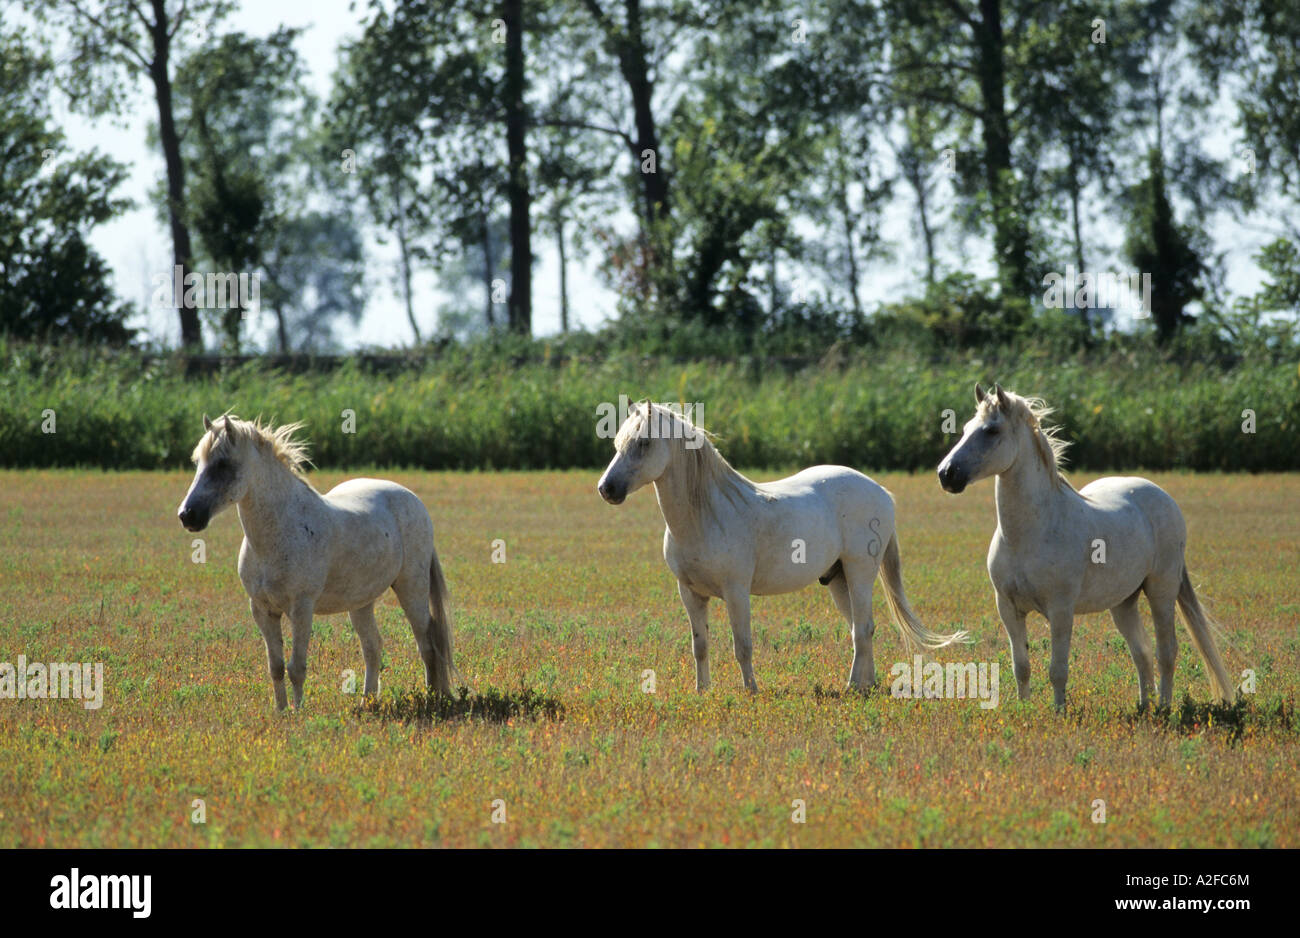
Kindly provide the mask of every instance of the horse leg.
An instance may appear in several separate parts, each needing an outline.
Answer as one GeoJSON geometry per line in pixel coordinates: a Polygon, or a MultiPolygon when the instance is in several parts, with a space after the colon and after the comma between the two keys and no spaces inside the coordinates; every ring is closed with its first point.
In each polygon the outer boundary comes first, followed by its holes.
{"type": "Polygon", "coordinates": [[[1173,685],[1178,645],[1176,627],[1175,607],[1177,595],[1177,584],[1171,589],[1147,581],[1144,587],[1153,617],[1156,643],[1156,656],[1159,675],[1159,690],[1158,705],[1160,709],[1167,709],[1172,705],[1173,685]]]}
{"type": "Polygon", "coordinates": [[[851,600],[848,590],[846,581],[841,573],[826,583],[837,608],[849,626],[851,640],[853,621],[851,600]]]}
{"type": "Polygon", "coordinates": [[[733,636],[733,647],[735,656],[741,670],[745,688],[754,694],[758,690],[752,666],[752,652],[753,648],[750,621],[750,597],[747,586],[729,590],[724,599],[727,605],[733,636]]]}
{"type": "Polygon", "coordinates": [[[303,689],[314,608],[314,600],[304,599],[294,603],[289,612],[289,616],[293,632],[293,644],[288,671],[294,694],[294,708],[301,708],[303,699],[303,689]]]}
{"type": "Polygon", "coordinates": [[[268,670],[272,681],[277,710],[284,710],[287,706],[287,698],[284,684],[285,668],[283,650],[282,617],[258,606],[255,602],[249,600],[252,614],[265,642],[267,656],[268,670]]]}
{"type": "Polygon", "coordinates": [[[708,597],[697,594],[684,583],[679,581],[679,594],[689,617],[692,635],[692,650],[695,663],[697,693],[706,691],[710,685],[708,654],[708,597]]]}
{"type": "Polygon", "coordinates": [[[367,697],[377,695],[379,690],[379,675],[381,664],[382,641],[374,615],[374,604],[372,603],[350,612],[349,616],[359,641],[365,665],[364,692],[367,697]]]}
{"type": "Polygon", "coordinates": [[[1131,597],[1110,610],[1116,628],[1126,641],[1137,671],[1139,688],[1138,711],[1145,711],[1148,707],[1152,681],[1153,668],[1151,650],[1145,634],[1141,627],[1140,615],[1137,607],[1138,593],[1134,593],[1131,597]]]}
{"type": "Polygon", "coordinates": [[[410,624],[425,671],[426,687],[441,693],[451,694],[450,674],[441,672],[431,637],[432,614],[429,605],[429,574],[426,566],[422,571],[418,570],[412,575],[405,575],[393,584],[393,589],[410,624]]]}
{"type": "Polygon", "coordinates": [[[844,564],[843,588],[850,601],[850,617],[854,647],[854,654],[848,684],[849,688],[865,692],[874,685],[876,679],[872,644],[875,628],[872,600],[872,585],[877,571],[844,564]]]}
{"type": "Polygon", "coordinates": [[[1019,698],[1023,700],[1028,698],[1030,687],[1030,664],[1027,645],[1026,616],[1016,606],[1012,599],[1001,591],[996,591],[996,602],[998,611],[1008,637],[1019,698]]]}
{"type": "Polygon", "coordinates": [[[1049,610],[1048,616],[1051,634],[1051,658],[1049,668],[1049,678],[1053,688],[1055,708],[1063,711],[1066,701],[1066,690],[1069,666],[1069,655],[1074,619],[1073,602],[1068,605],[1061,605],[1049,610]]]}

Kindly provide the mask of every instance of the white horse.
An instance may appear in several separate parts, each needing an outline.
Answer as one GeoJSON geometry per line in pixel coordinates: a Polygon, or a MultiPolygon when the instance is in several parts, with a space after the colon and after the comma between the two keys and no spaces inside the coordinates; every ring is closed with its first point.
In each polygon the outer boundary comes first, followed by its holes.
{"type": "Polygon", "coordinates": [[[348,480],[322,496],[304,479],[305,446],[292,438],[300,424],[272,428],[226,415],[214,423],[203,417],[204,433],[193,453],[197,472],[177,514],[187,531],[202,531],[219,512],[234,503],[245,534],[238,561],[239,576],[249,596],[252,614],[264,638],[277,709],[287,707],[281,621],[287,614],[293,630],[292,656],[288,669],[296,708],[301,706],[313,614],[348,612],[357,634],[365,664],[364,694],[378,694],[382,642],[374,616],[374,602],[391,586],[411,625],[424,666],[428,687],[449,694],[453,670],[451,622],[443,573],[435,550],[433,524],[417,495],[396,483],[369,479],[348,480]]]}
{"type": "Polygon", "coordinates": [[[1051,412],[1040,399],[1025,399],[996,387],[989,395],[975,385],[976,415],[965,425],[963,436],[937,468],[942,488],[955,495],[977,480],[994,475],[998,524],[986,558],[998,611],[1008,636],[1020,698],[1028,696],[1030,668],[1026,640],[1026,614],[1035,610],[1049,620],[1051,635],[1050,679],[1057,708],[1065,705],[1070,640],[1075,615],[1110,610],[1115,625],[1129,646],[1138,676],[1140,709],[1147,708],[1152,680],[1151,653],[1137,607],[1139,593],[1145,592],[1154,619],[1160,680],[1159,707],[1171,706],[1176,655],[1175,604],[1181,609],[1194,645],[1204,661],[1216,699],[1230,702],[1235,695],[1212,634],[1216,627],[1201,607],[1191,584],[1185,561],[1186,525],[1174,498],[1152,482],[1137,477],[1107,477],[1076,491],[1060,474],[1059,463],[1066,444],[1040,422],[1051,412]]]}
{"type": "Polygon", "coordinates": [[[848,686],[864,690],[874,684],[872,586],[878,570],[895,623],[907,645],[936,648],[967,639],[964,631],[945,636],[926,629],[911,610],[904,592],[893,499],[883,487],[854,469],[820,465],[775,482],[757,485],[732,468],[714,447],[704,431],[669,409],[649,403],[636,405],[615,437],[615,456],[597,484],[600,496],[616,506],[638,489],[652,482],[666,525],[663,552],[690,620],[698,691],[709,688],[707,601],[713,597],[726,602],[732,630],[734,651],[747,690],[757,692],[752,663],[750,596],[794,592],[818,580],[829,587],[837,607],[850,624],[855,649],[848,686]]]}

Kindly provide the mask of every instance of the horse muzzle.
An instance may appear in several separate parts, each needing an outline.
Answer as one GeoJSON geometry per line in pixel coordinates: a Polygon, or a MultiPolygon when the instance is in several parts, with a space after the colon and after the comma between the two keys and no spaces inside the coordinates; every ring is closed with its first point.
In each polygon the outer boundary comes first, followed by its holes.
{"type": "Polygon", "coordinates": [[[178,518],[185,529],[192,532],[201,531],[207,527],[210,519],[208,512],[198,510],[189,506],[182,506],[178,513],[178,518]]]}
{"type": "Polygon", "coordinates": [[[942,464],[938,470],[939,481],[944,491],[953,494],[960,494],[968,484],[968,480],[965,474],[950,464],[942,464]]]}
{"type": "Polygon", "coordinates": [[[612,505],[621,505],[625,500],[627,496],[626,490],[603,481],[598,486],[598,492],[602,498],[608,503],[612,505]]]}

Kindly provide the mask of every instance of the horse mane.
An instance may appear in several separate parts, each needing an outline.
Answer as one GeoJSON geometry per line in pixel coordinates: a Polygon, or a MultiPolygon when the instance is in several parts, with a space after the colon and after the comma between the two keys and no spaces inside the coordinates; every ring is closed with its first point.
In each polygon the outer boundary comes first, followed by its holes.
{"type": "Polygon", "coordinates": [[[615,437],[615,449],[620,452],[624,451],[631,441],[646,434],[649,428],[648,420],[651,414],[664,429],[655,434],[668,442],[672,450],[671,459],[682,471],[692,517],[698,519],[713,512],[713,493],[719,492],[734,504],[738,504],[746,494],[754,494],[766,500],[771,497],[759,489],[756,484],[730,465],[714,445],[715,435],[693,423],[682,414],[650,402],[641,402],[637,407],[644,405],[644,410],[634,411],[635,420],[628,418],[615,437]],[[687,446],[687,438],[692,436],[700,440],[700,445],[693,449],[687,446]]]}
{"type": "Polygon", "coordinates": [[[1073,487],[1062,474],[1062,467],[1069,442],[1060,437],[1060,427],[1042,422],[1055,411],[1043,400],[1036,397],[1028,398],[1003,390],[1008,406],[1004,409],[999,406],[998,397],[995,393],[988,393],[977,407],[977,416],[984,418],[1001,409],[1006,417],[1020,420],[1030,428],[1036,451],[1056,486],[1073,487]]]}
{"type": "Polygon", "coordinates": [[[294,434],[305,425],[299,422],[277,426],[263,422],[260,416],[251,421],[243,420],[228,412],[214,422],[214,428],[219,421],[226,421],[226,432],[218,436],[211,431],[206,432],[194,450],[193,459],[196,463],[211,456],[227,436],[237,440],[245,439],[262,449],[268,449],[273,456],[294,475],[305,482],[305,467],[310,464],[306,443],[295,438],[294,434]]]}

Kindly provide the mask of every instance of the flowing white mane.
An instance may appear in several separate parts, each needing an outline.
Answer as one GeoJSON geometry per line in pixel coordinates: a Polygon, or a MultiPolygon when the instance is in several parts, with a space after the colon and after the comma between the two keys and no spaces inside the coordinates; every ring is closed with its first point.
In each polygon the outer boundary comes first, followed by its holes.
{"type": "Polygon", "coordinates": [[[698,518],[712,511],[712,497],[717,491],[734,503],[740,503],[746,494],[754,494],[767,501],[771,497],[760,490],[757,485],[729,464],[713,443],[713,433],[695,425],[682,414],[654,403],[640,402],[620,429],[615,439],[615,449],[622,453],[632,441],[648,435],[666,440],[671,448],[673,464],[682,470],[692,516],[698,518]]]}
{"type": "Polygon", "coordinates": [[[999,406],[997,394],[987,394],[977,407],[977,416],[984,420],[996,412],[1000,412],[1008,419],[1018,420],[1030,428],[1036,451],[1048,470],[1055,484],[1074,488],[1061,473],[1065,452],[1070,443],[1059,436],[1060,428],[1055,426],[1047,426],[1042,421],[1054,412],[1041,398],[1025,398],[1003,389],[1002,394],[1006,400],[1006,407],[999,406]]]}
{"type": "Polygon", "coordinates": [[[246,440],[260,448],[268,450],[273,456],[296,476],[305,480],[305,468],[310,462],[307,453],[307,443],[294,438],[294,434],[304,426],[299,422],[276,427],[268,423],[263,423],[260,417],[252,421],[243,420],[231,414],[227,414],[215,421],[212,430],[204,434],[195,448],[192,458],[195,463],[208,459],[228,445],[227,440],[234,442],[246,440]],[[216,430],[219,423],[224,423],[224,432],[217,434],[216,430]]]}

